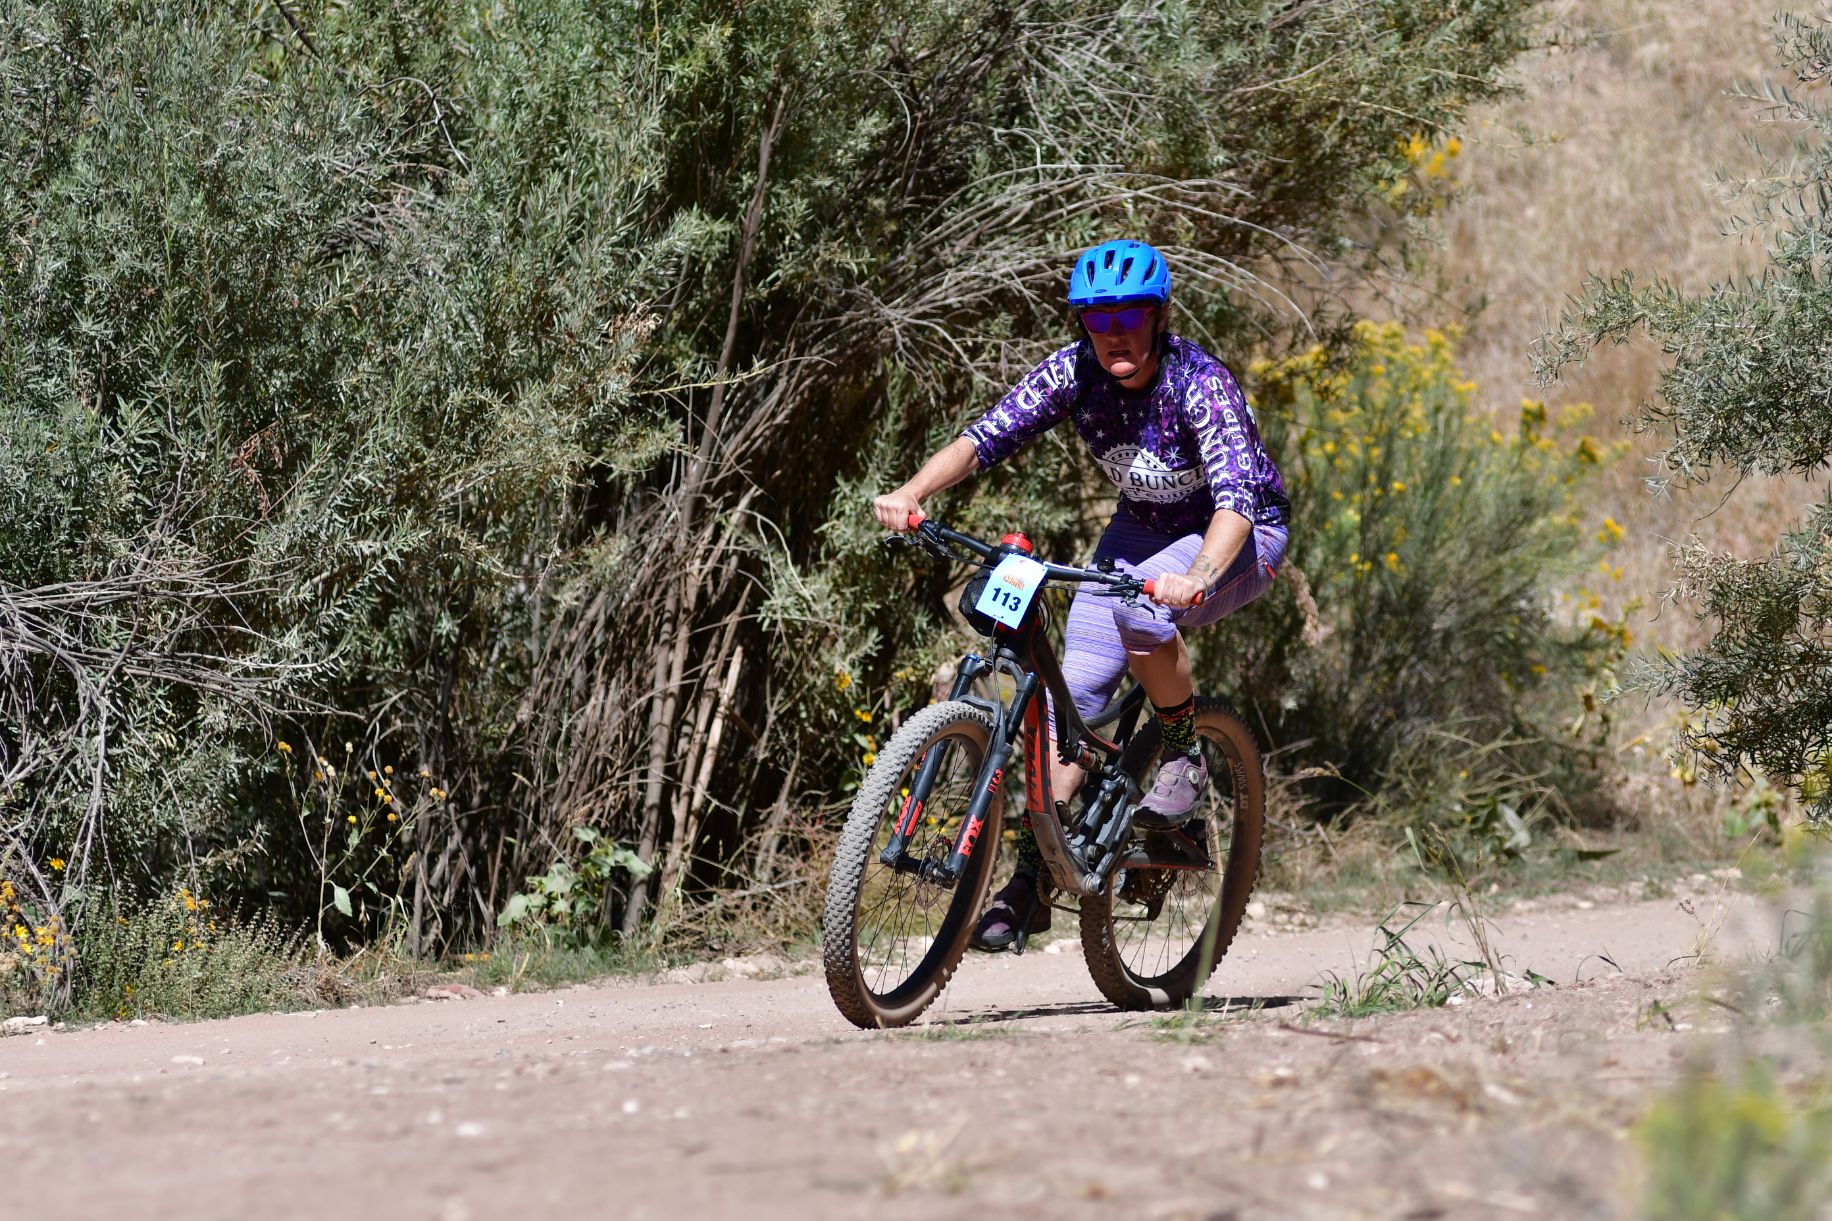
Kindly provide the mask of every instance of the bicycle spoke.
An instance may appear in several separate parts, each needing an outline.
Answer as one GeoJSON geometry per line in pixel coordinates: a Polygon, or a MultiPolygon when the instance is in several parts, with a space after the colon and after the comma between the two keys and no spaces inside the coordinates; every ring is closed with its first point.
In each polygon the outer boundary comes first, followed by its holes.
{"type": "Polygon", "coordinates": [[[1202,952],[1211,916],[1220,897],[1222,883],[1221,864],[1227,860],[1228,838],[1233,816],[1232,772],[1228,758],[1213,739],[1202,739],[1210,765],[1211,786],[1192,817],[1203,821],[1205,842],[1202,846],[1215,866],[1207,871],[1175,871],[1172,881],[1129,879],[1128,889],[1149,895],[1152,884],[1166,886],[1156,918],[1150,918],[1148,905],[1113,895],[1110,910],[1115,951],[1129,974],[1147,985],[1176,972],[1191,955],[1202,952]]]}

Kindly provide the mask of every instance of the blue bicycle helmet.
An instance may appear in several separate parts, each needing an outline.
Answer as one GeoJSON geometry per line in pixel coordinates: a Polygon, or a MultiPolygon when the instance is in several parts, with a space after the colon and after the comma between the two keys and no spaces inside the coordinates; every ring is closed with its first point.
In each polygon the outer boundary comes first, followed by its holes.
{"type": "Polygon", "coordinates": [[[1122,239],[1107,242],[1091,248],[1078,258],[1071,275],[1068,302],[1077,309],[1137,301],[1167,302],[1170,294],[1170,273],[1163,256],[1151,246],[1143,242],[1122,239]]]}

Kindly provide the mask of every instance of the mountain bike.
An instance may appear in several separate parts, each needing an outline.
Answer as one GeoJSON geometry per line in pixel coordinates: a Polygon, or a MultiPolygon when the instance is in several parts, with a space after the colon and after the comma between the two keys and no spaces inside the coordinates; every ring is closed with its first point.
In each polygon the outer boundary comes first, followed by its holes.
{"type": "MultiPolygon", "coordinates": [[[[1153,582],[1114,572],[1111,566],[1079,568],[1038,561],[1023,534],[1006,534],[997,545],[912,514],[912,536],[886,538],[979,570],[963,591],[960,607],[992,647],[962,658],[948,698],[911,715],[878,753],[853,802],[832,865],[823,921],[825,975],[835,1005],[861,1028],[902,1026],[916,1019],[940,993],[961,960],[983,904],[1000,845],[1006,773],[1022,748],[1025,805],[1045,867],[1039,881],[1058,908],[1074,899],[1087,966],[1099,992],[1123,1010],[1179,1005],[1199,991],[1237,932],[1257,875],[1264,820],[1264,770],[1251,728],[1221,701],[1198,696],[1195,726],[1209,766],[1210,786],[1189,821],[1171,831],[1134,827],[1133,814],[1161,752],[1160,730],[1135,684],[1085,722],[1073,706],[1050,637],[1043,588],[1053,582],[1099,587],[1088,592],[1133,603],[1152,594],[1153,582]],[[1054,800],[1047,755],[1052,708],[1059,728],[1058,756],[1084,769],[1071,809],[1054,800]]],[[[1022,930],[1011,948],[1023,953],[1022,930]]]]}

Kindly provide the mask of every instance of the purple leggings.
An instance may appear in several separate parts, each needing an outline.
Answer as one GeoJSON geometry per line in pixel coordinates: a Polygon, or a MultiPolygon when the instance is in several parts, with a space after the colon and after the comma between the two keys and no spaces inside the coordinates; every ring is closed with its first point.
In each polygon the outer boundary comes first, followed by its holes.
{"type": "MultiPolygon", "coordinates": [[[[1285,527],[1256,525],[1212,593],[1199,606],[1174,611],[1143,598],[1132,608],[1115,598],[1094,596],[1091,586],[1078,591],[1072,602],[1064,634],[1063,672],[1078,712],[1086,719],[1110,701],[1127,669],[1127,653],[1147,653],[1172,640],[1180,626],[1206,626],[1245,606],[1268,590],[1285,553],[1288,535],[1285,527]]],[[[1113,559],[1117,571],[1150,579],[1169,573],[1183,574],[1201,549],[1202,534],[1166,535],[1146,527],[1122,508],[1114,514],[1096,549],[1094,560],[1113,559]]]]}

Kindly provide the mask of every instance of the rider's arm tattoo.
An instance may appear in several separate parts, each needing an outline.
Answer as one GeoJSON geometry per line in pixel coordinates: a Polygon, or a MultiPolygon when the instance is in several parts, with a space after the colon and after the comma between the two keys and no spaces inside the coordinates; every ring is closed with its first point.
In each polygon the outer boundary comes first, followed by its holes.
{"type": "Polygon", "coordinates": [[[1212,584],[1220,575],[1220,570],[1217,564],[1206,555],[1199,553],[1188,569],[1188,575],[1196,579],[1206,586],[1212,584]]]}

